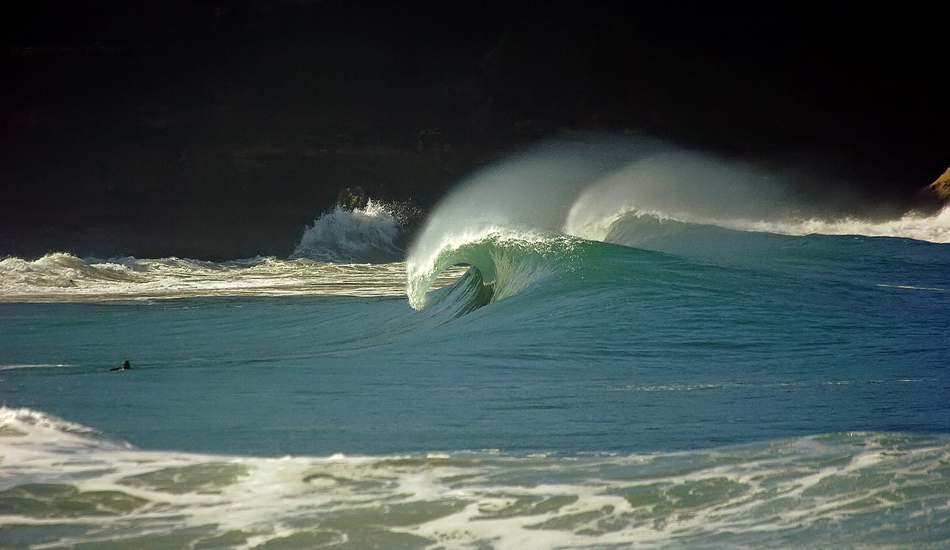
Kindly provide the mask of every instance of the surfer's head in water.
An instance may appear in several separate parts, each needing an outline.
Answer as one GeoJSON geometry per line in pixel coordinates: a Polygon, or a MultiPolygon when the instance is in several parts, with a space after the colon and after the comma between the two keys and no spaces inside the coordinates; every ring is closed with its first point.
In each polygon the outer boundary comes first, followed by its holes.
{"type": "Polygon", "coordinates": [[[111,370],[127,370],[131,369],[129,360],[124,360],[121,366],[110,369],[111,370]]]}

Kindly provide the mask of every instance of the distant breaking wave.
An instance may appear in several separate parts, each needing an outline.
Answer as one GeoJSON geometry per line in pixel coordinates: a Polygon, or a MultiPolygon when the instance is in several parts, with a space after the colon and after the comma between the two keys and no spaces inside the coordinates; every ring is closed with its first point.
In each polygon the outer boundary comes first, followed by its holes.
{"type": "MultiPolygon", "coordinates": [[[[739,231],[768,233],[794,236],[817,235],[850,235],[868,237],[886,237],[903,238],[934,243],[950,243],[950,204],[935,213],[912,211],[903,213],[896,219],[876,220],[855,215],[827,218],[803,215],[778,216],[774,219],[706,216],[679,211],[673,213],[658,210],[642,209],[630,203],[607,205],[596,213],[588,211],[583,221],[581,213],[569,219],[564,228],[565,232],[584,238],[609,242],[619,242],[611,239],[611,234],[617,227],[634,218],[651,219],[663,224],[686,224],[710,226],[739,231]]],[[[582,209],[576,203],[572,215],[582,209]]]]}
{"type": "Polygon", "coordinates": [[[352,210],[339,206],[323,214],[310,226],[305,229],[302,237],[291,257],[338,263],[384,263],[402,260],[404,253],[396,244],[404,225],[397,206],[370,200],[365,208],[352,210]]]}
{"type": "Polygon", "coordinates": [[[0,260],[0,302],[49,302],[156,299],[210,296],[352,295],[361,296],[400,296],[405,289],[404,269],[401,263],[377,265],[359,264],[338,264],[302,259],[283,259],[263,257],[219,263],[178,258],[140,259],[131,257],[108,259],[82,259],[66,253],[53,253],[32,261],[12,257],[0,260]]]}
{"type": "Polygon", "coordinates": [[[470,285],[476,279],[487,288],[469,294],[481,297],[474,302],[495,301],[511,295],[545,274],[570,267],[543,266],[547,258],[589,248],[580,241],[598,241],[676,254],[686,252],[712,257],[723,251],[732,254],[786,245],[774,239],[753,237],[756,233],[776,236],[839,235],[904,238],[933,243],[950,243],[950,204],[935,213],[900,212],[881,218],[879,207],[836,196],[801,198],[777,177],[752,166],[679,149],[653,139],[619,139],[589,136],[577,140],[546,142],[478,172],[463,182],[436,207],[410,248],[407,264],[407,292],[411,305],[420,310],[430,302],[427,292],[440,273],[452,265],[468,266],[478,273],[459,283],[470,285]]]}
{"type": "Polygon", "coordinates": [[[873,237],[891,237],[906,238],[935,243],[950,243],[950,204],[934,214],[919,212],[909,212],[894,220],[875,221],[854,217],[848,217],[832,220],[826,220],[814,218],[781,222],[760,221],[734,224],[737,229],[793,235],[821,234],[828,235],[859,235],[873,237]]]}
{"type": "MultiPolygon", "coordinates": [[[[260,257],[222,262],[178,258],[142,259],[131,257],[102,259],[96,258],[80,258],[65,252],[49,253],[35,261],[12,257],[0,259],[0,302],[51,302],[162,299],[207,296],[273,296],[296,295],[397,296],[405,293],[404,264],[400,261],[404,253],[397,244],[407,220],[416,215],[411,206],[370,201],[365,209],[349,210],[339,207],[322,214],[304,233],[291,258],[260,257]]],[[[445,274],[439,285],[460,275],[457,271],[445,274]]]]}

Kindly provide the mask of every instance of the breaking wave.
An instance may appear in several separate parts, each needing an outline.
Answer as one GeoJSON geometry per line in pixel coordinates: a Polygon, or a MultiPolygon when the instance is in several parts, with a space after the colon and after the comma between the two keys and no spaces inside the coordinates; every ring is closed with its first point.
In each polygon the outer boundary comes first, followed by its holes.
{"type": "Polygon", "coordinates": [[[943,437],[865,432],[819,435],[684,452],[622,455],[609,453],[508,455],[491,451],[366,456],[286,457],[231,456],[138,449],[81,425],[35,410],[0,407],[0,451],[5,475],[0,482],[0,545],[74,547],[115,546],[169,548],[499,548],[587,548],[754,547],[819,548],[842,541],[864,548],[941,548],[950,535],[947,518],[950,495],[950,443],[943,437]]]}
{"type": "Polygon", "coordinates": [[[374,265],[319,262],[307,259],[280,259],[272,257],[261,257],[220,263],[179,258],[139,259],[132,257],[106,259],[82,259],[66,253],[52,253],[33,261],[17,258],[0,259],[0,302],[45,302],[121,300],[139,300],[207,296],[353,295],[360,296],[397,296],[403,294],[405,289],[404,266],[400,263],[374,265]]]}
{"type": "Polygon", "coordinates": [[[403,230],[404,223],[396,205],[377,202],[370,199],[365,208],[351,210],[338,205],[318,218],[313,225],[306,228],[291,257],[338,263],[388,263],[402,260],[404,252],[397,244],[403,230]]]}
{"type": "Polygon", "coordinates": [[[752,253],[767,248],[788,245],[784,240],[757,236],[855,235],[869,237],[894,237],[934,243],[950,243],[950,204],[933,212],[904,211],[881,217],[881,207],[830,195],[802,200],[782,178],[754,166],[687,151],[650,139],[611,139],[587,136],[577,140],[546,142],[471,175],[439,203],[412,244],[407,261],[407,293],[414,308],[426,307],[429,284],[445,269],[453,265],[471,266],[486,289],[477,293],[483,301],[495,301],[514,294],[542,273],[571,268],[543,266],[552,256],[562,260],[573,250],[590,248],[581,241],[596,241],[677,254],[686,252],[714,257],[718,254],[752,253]]]}
{"type": "Polygon", "coordinates": [[[593,243],[565,236],[517,233],[489,229],[480,235],[466,235],[459,237],[458,244],[445,246],[431,264],[414,264],[408,274],[408,294],[411,305],[419,310],[431,301],[456,303],[462,313],[514,295],[553,274],[569,268],[571,264],[589,255],[593,243]],[[468,273],[455,285],[461,289],[443,291],[433,299],[427,293],[437,279],[453,266],[469,266],[468,273]]]}

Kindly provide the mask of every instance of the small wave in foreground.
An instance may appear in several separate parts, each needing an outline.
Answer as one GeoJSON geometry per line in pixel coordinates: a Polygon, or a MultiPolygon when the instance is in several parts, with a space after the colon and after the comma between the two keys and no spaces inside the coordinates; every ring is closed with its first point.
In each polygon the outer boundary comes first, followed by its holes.
{"type": "Polygon", "coordinates": [[[299,548],[523,548],[528,540],[535,549],[629,547],[821,547],[841,539],[863,548],[939,548],[950,536],[946,518],[950,510],[950,443],[943,438],[883,433],[852,433],[808,436],[739,446],[674,453],[507,456],[496,451],[427,453],[383,456],[267,457],[226,456],[140,450],[80,425],[35,410],[1,408],[0,416],[0,546],[41,544],[70,547],[104,544],[146,547],[299,548]]]}

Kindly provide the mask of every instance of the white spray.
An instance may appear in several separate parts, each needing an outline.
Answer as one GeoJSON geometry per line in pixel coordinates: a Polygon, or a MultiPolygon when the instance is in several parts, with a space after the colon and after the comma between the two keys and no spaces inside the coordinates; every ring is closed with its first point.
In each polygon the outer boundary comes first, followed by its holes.
{"type": "Polygon", "coordinates": [[[610,229],[616,221],[634,216],[716,226],[728,229],[798,235],[813,233],[903,237],[934,242],[950,242],[950,205],[937,213],[898,212],[889,218],[871,217],[872,208],[844,195],[803,198],[779,175],[745,164],[677,148],[649,138],[585,135],[575,140],[546,142],[473,174],[440,202],[413,243],[407,261],[408,291],[413,304],[419,304],[423,289],[440,269],[439,259],[444,253],[484,239],[536,239],[565,234],[590,240],[608,240],[610,229]]]}

